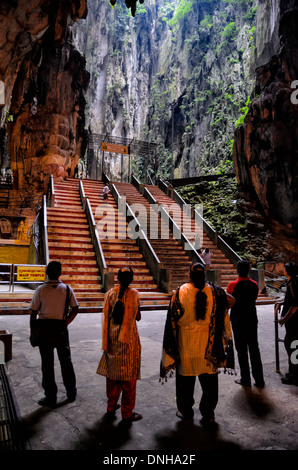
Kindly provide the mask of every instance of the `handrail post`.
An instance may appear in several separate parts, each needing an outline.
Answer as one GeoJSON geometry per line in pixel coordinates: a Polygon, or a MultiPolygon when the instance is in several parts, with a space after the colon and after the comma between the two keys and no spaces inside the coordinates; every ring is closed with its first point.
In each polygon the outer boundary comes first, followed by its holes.
{"type": "Polygon", "coordinates": [[[51,206],[49,207],[54,207],[55,203],[55,193],[54,182],[54,178],[52,174],[51,175],[50,183],[51,185],[51,202],[50,200],[51,206]]]}
{"type": "Polygon", "coordinates": [[[278,316],[279,308],[275,309],[274,307],[274,314],[275,332],[275,354],[276,368],[276,372],[279,373],[280,373],[280,369],[279,350],[279,340],[280,342],[278,335],[278,316]]]}
{"type": "MultiPolygon", "coordinates": [[[[172,277],[168,269],[164,268],[162,264],[156,254],[147,236],[140,223],[127,202],[126,203],[126,198],[122,198],[113,183],[111,190],[114,198],[117,204],[118,210],[122,212],[125,216],[127,223],[134,219],[135,221],[136,227],[138,227],[138,234],[137,243],[152,274],[155,281],[161,290],[168,293],[170,290],[170,282],[172,277]]],[[[138,187],[139,191],[141,190],[141,187],[138,187]]],[[[137,185],[137,181],[135,177],[135,181],[137,185]]]]}
{"type": "Polygon", "coordinates": [[[86,198],[83,183],[81,179],[79,181],[79,191],[81,202],[82,207],[83,211],[85,211],[86,205],[86,198]]]}
{"type": "MultiPolygon", "coordinates": [[[[236,253],[234,251],[222,238],[209,224],[193,207],[191,215],[192,219],[197,215],[202,221],[202,225],[203,229],[207,234],[216,246],[223,252],[235,267],[236,267],[238,261],[241,260],[240,256],[236,253]]],[[[170,197],[182,207],[186,203],[183,199],[177,192],[170,184],[166,185],[165,183],[161,181],[159,187],[170,197]],[[163,183],[166,187],[166,189],[162,187],[163,183]]]]}
{"type": "Polygon", "coordinates": [[[43,199],[43,215],[42,219],[43,223],[42,227],[43,235],[42,233],[43,245],[43,250],[44,264],[48,265],[49,261],[49,257],[48,240],[47,221],[47,210],[46,201],[46,197],[44,194],[43,199]]]}
{"type": "Polygon", "coordinates": [[[94,248],[97,262],[101,274],[102,282],[102,287],[104,291],[108,290],[114,286],[114,277],[113,273],[108,270],[100,241],[96,227],[95,219],[93,215],[89,198],[85,198],[85,211],[91,237],[92,244],[94,248]]]}

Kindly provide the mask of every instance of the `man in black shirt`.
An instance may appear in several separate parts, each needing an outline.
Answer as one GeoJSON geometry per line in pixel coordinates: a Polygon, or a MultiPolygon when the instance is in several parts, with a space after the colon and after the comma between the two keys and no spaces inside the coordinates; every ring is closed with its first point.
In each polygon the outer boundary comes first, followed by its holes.
{"type": "Polygon", "coordinates": [[[296,264],[292,262],[285,264],[285,273],[288,278],[287,287],[284,302],[280,302],[276,304],[275,308],[279,308],[279,306],[283,304],[283,308],[279,322],[280,325],[285,325],[286,333],[284,340],[284,344],[289,358],[289,371],[286,377],[281,379],[283,383],[288,384],[298,385],[298,364],[293,363],[292,354],[294,350],[292,346],[298,338],[298,278],[297,274],[298,270],[296,264]]]}
{"type": "Polygon", "coordinates": [[[248,351],[249,351],[252,373],[257,387],[264,387],[263,369],[261,359],[258,343],[257,331],[258,321],[256,307],[256,300],[258,296],[259,288],[257,283],[248,277],[250,266],[247,261],[239,261],[237,265],[238,279],[229,283],[227,289],[227,293],[231,295],[236,299],[236,303],[231,309],[230,319],[231,319],[235,345],[237,351],[241,377],[241,379],[234,382],[244,386],[251,386],[250,370],[249,366],[248,351]]]}

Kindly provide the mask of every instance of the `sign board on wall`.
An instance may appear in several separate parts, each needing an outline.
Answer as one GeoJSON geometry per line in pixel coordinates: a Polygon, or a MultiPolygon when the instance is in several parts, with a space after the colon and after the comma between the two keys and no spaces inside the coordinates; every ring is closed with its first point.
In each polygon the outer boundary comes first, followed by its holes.
{"type": "Polygon", "coordinates": [[[125,146],[116,144],[113,144],[102,142],[101,149],[104,151],[116,153],[127,154],[129,154],[129,146],[125,146]]]}
{"type": "Polygon", "coordinates": [[[43,266],[17,266],[17,281],[22,282],[20,281],[29,282],[44,282],[45,280],[45,269],[47,269],[43,266]]]}

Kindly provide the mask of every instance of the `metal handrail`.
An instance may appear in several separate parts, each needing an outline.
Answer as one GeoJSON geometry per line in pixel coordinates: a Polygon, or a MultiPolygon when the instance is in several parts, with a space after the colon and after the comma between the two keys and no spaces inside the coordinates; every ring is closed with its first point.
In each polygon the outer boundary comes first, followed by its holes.
{"type": "MultiPolygon", "coordinates": [[[[94,249],[97,262],[101,274],[102,282],[102,286],[105,292],[114,286],[114,275],[108,268],[105,259],[101,244],[96,227],[96,224],[89,198],[85,197],[83,201],[82,201],[86,215],[92,242],[94,249]]],[[[86,193],[80,192],[81,196],[86,193]]]]}
{"type": "Polygon", "coordinates": [[[189,250],[185,249],[185,246],[192,246],[192,245],[185,234],[184,234],[173,219],[168,213],[163,206],[160,208],[161,216],[164,217],[163,220],[169,222],[169,226],[172,232],[180,235],[175,239],[181,240],[180,241],[180,243],[184,249],[184,250],[191,260],[193,262],[198,262],[204,265],[206,264],[199,254],[195,249],[195,248],[189,250]]]}
{"type": "MultiPolygon", "coordinates": [[[[199,213],[193,208],[191,216],[193,219],[195,215],[199,216],[202,221],[203,229],[212,241],[228,258],[235,267],[238,264],[236,263],[242,259],[223,239],[199,213]]],[[[169,190],[169,186],[162,182],[159,186],[162,191],[166,194],[171,193],[170,197],[176,202],[180,205],[180,207],[187,203],[182,198],[172,186],[169,190]]]]}
{"type": "Polygon", "coordinates": [[[49,255],[48,240],[47,219],[47,204],[46,195],[43,196],[42,213],[42,233],[43,253],[43,260],[46,265],[49,263],[49,255]]]}
{"type": "Polygon", "coordinates": [[[54,178],[52,174],[50,176],[47,192],[46,194],[47,204],[48,207],[54,207],[55,203],[55,195],[54,178]]]}
{"type": "Polygon", "coordinates": [[[279,338],[279,334],[278,327],[279,323],[278,322],[278,316],[282,304],[279,304],[278,308],[276,310],[274,305],[274,314],[275,334],[275,354],[276,368],[276,372],[279,373],[280,373],[280,365],[279,348],[279,344],[280,342],[284,342],[284,340],[279,338]]]}
{"type": "Polygon", "coordinates": [[[135,215],[127,202],[124,203],[123,199],[120,195],[115,185],[112,183],[112,193],[117,204],[118,208],[121,212],[125,213],[126,220],[129,222],[134,219],[136,226],[138,228],[139,236],[136,241],[153,276],[158,286],[163,290],[169,293],[171,289],[167,280],[171,278],[170,270],[166,269],[161,262],[155,252],[141,224],[135,215]]]}
{"type": "Polygon", "coordinates": [[[1,284],[8,284],[9,289],[8,290],[9,293],[11,289],[12,274],[12,270],[13,266],[12,264],[4,263],[0,263],[0,268],[1,270],[0,275],[9,276],[9,278],[8,282],[6,281],[1,280],[0,283],[1,284]],[[7,266],[9,269],[9,271],[2,271],[2,266],[7,266]]]}
{"type": "Polygon", "coordinates": [[[82,208],[85,212],[86,203],[86,199],[83,183],[81,179],[79,181],[79,191],[81,202],[82,208]]]}
{"type": "Polygon", "coordinates": [[[11,290],[13,293],[15,284],[26,284],[30,285],[35,284],[41,284],[45,281],[32,281],[34,280],[27,281],[21,280],[23,281],[16,281],[15,279],[16,274],[17,276],[17,272],[15,272],[15,268],[18,268],[19,266],[26,267],[26,266],[31,267],[37,267],[41,268],[42,267],[46,268],[46,265],[42,264],[43,265],[24,264],[13,264],[12,267],[11,289],[11,290]]]}

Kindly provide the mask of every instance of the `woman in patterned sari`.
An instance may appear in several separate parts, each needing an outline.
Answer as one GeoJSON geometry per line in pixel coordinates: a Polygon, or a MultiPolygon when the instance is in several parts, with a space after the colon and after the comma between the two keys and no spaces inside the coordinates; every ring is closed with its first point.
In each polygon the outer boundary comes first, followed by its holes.
{"type": "Polygon", "coordinates": [[[120,285],[109,290],[106,294],[103,309],[102,334],[102,344],[103,354],[97,369],[97,373],[106,377],[107,409],[108,415],[114,415],[115,411],[120,407],[118,400],[122,391],[121,404],[121,409],[122,419],[128,422],[132,422],[142,419],[142,415],[134,411],[136,395],[136,387],[137,379],[140,379],[141,348],[138,331],[136,324],[136,320],[140,320],[140,312],[139,314],[140,302],[138,290],[128,287],[133,279],[133,270],[129,267],[118,270],[118,278],[120,285]]]}

